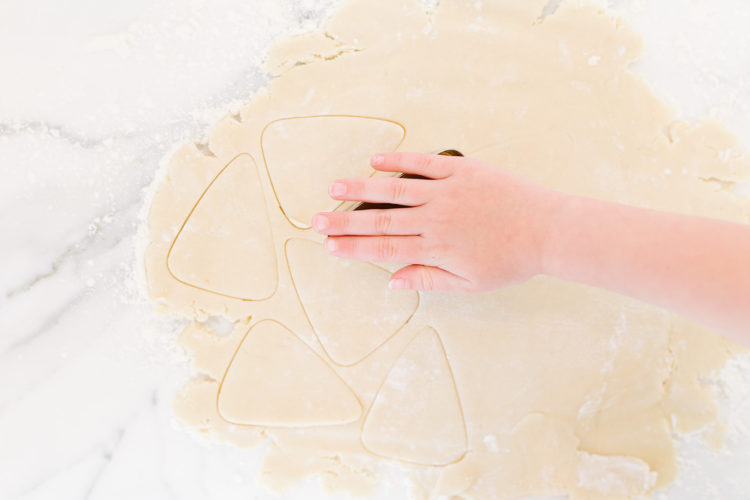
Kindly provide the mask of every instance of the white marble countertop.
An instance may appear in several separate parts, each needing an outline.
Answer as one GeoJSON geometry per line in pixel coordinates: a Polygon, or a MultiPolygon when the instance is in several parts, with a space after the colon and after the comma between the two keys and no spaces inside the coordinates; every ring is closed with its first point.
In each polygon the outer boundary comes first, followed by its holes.
{"type": "MultiPolygon", "coordinates": [[[[172,424],[170,401],[189,373],[186,361],[175,347],[176,323],[154,314],[142,297],[135,276],[138,230],[145,197],[161,157],[175,142],[187,138],[199,140],[207,125],[229,107],[248,97],[267,80],[259,65],[269,41],[280,34],[316,26],[335,0],[177,0],[85,1],[28,0],[0,4],[0,242],[0,499],[180,499],[232,499],[273,498],[254,482],[260,452],[201,444],[172,424]]],[[[653,1],[610,0],[646,39],[645,59],[634,67],[689,120],[704,115],[716,116],[732,127],[750,151],[750,5],[743,0],[653,1]]],[[[749,498],[750,438],[741,422],[750,420],[750,380],[739,372],[727,410],[732,423],[727,450],[716,453],[687,439],[680,445],[684,458],[681,478],[660,498],[749,498]]],[[[288,494],[287,498],[310,498],[320,494],[313,481],[288,494]]]]}

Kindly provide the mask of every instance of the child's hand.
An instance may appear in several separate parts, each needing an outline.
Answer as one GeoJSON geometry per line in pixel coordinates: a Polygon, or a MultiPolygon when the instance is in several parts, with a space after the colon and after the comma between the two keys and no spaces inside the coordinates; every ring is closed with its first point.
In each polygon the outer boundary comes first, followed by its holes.
{"type": "Polygon", "coordinates": [[[656,211],[547,190],[499,168],[468,158],[410,153],[391,153],[373,156],[371,163],[378,170],[422,175],[431,179],[373,178],[335,181],[330,188],[334,199],[408,205],[404,208],[316,214],[312,222],[315,230],[328,236],[325,247],[335,256],[410,264],[392,275],[391,287],[430,290],[486,291],[522,281],[540,273],[613,291],[668,308],[725,333],[750,346],[750,225],[656,211]]]}
{"type": "Polygon", "coordinates": [[[389,153],[374,156],[370,163],[376,170],[417,174],[431,179],[375,178],[338,180],[329,187],[333,199],[407,205],[409,208],[378,209],[316,214],[311,223],[318,233],[329,235],[325,243],[326,249],[334,255],[361,260],[410,264],[393,274],[390,285],[395,289],[446,290],[481,292],[524,281],[542,271],[542,251],[550,223],[560,204],[564,202],[564,195],[542,188],[500,168],[467,158],[411,153],[389,153]]]}

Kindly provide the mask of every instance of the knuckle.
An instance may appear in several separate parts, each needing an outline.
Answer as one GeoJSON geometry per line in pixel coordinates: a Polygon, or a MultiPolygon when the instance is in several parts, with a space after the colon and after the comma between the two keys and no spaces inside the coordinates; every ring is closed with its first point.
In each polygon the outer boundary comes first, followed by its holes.
{"type": "Polygon", "coordinates": [[[393,239],[389,238],[378,238],[376,246],[376,256],[379,260],[384,261],[390,261],[395,259],[398,255],[398,250],[396,245],[393,239]]]}
{"type": "Polygon", "coordinates": [[[338,232],[346,232],[350,226],[350,218],[349,214],[343,213],[332,213],[329,217],[331,229],[338,232]]]}
{"type": "Polygon", "coordinates": [[[421,290],[430,291],[435,289],[435,283],[433,274],[428,269],[422,268],[419,273],[419,278],[418,278],[421,290]]]}
{"type": "Polygon", "coordinates": [[[354,179],[347,182],[347,196],[359,197],[363,195],[366,188],[366,184],[364,179],[354,179]]]}
{"type": "Polygon", "coordinates": [[[353,257],[357,255],[359,250],[358,246],[353,238],[347,237],[337,237],[337,243],[336,250],[339,255],[349,257],[353,257]]]}
{"type": "Polygon", "coordinates": [[[390,182],[388,187],[389,193],[390,201],[396,203],[404,199],[406,193],[406,189],[407,185],[403,181],[394,179],[390,182]]]}
{"type": "Polygon", "coordinates": [[[374,225],[376,233],[385,234],[389,232],[392,226],[393,221],[392,214],[387,210],[383,210],[375,214],[374,225]]]}
{"type": "Polygon", "coordinates": [[[387,153],[382,153],[383,157],[383,165],[388,167],[387,170],[392,170],[401,168],[405,158],[403,152],[385,152],[387,153]]]}
{"type": "Polygon", "coordinates": [[[417,165],[420,169],[425,170],[429,170],[434,164],[434,156],[425,154],[419,156],[416,160],[417,165]]]}

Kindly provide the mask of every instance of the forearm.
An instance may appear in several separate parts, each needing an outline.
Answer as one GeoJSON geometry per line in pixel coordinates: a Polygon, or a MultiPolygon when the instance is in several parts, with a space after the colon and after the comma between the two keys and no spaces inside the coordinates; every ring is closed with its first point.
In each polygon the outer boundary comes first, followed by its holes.
{"type": "Polygon", "coordinates": [[[545,274],[606,289],[636,298],[669,309],[714,329],[746,345],[750,345],[750,226],[703,218],[686,216],[627,206],[572,195],[565,200],[559,213],[553,215],[544,249],[542,267],[545,274]]]}

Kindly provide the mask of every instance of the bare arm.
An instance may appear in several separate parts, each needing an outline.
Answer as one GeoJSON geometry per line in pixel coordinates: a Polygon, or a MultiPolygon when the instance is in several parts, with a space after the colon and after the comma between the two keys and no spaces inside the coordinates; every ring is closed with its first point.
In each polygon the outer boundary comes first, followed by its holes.
{"type": "Polygon", "coordinates": [[[739,342],[750,344],[750,226],[710,219],[662,212],[580,197],[570,196],[553,219],[545,246],[542,272],[561,278],[607,289],[664,307],[719,331],[739,342]]]}
{"type": "Polygon", "coordinates": [[[378,170],[419,174],[431,179],[380,178],[339,180],[330,189],[335,199],[400,204],[408,208],[317,214],[311,222],[315,230],[327,236],[326,249],[341,257],[408,264],[391,276],[392,288],[482,292],[522,282],[537,274],[546,274],[622,293],[675,311],[713,328],[742,343],[750,346],[750,226],[656,211],[559,193],[542,187],[502,169],[472,159],[410,153],[392,153],[374,156],[372,166],[378,170]]]}

